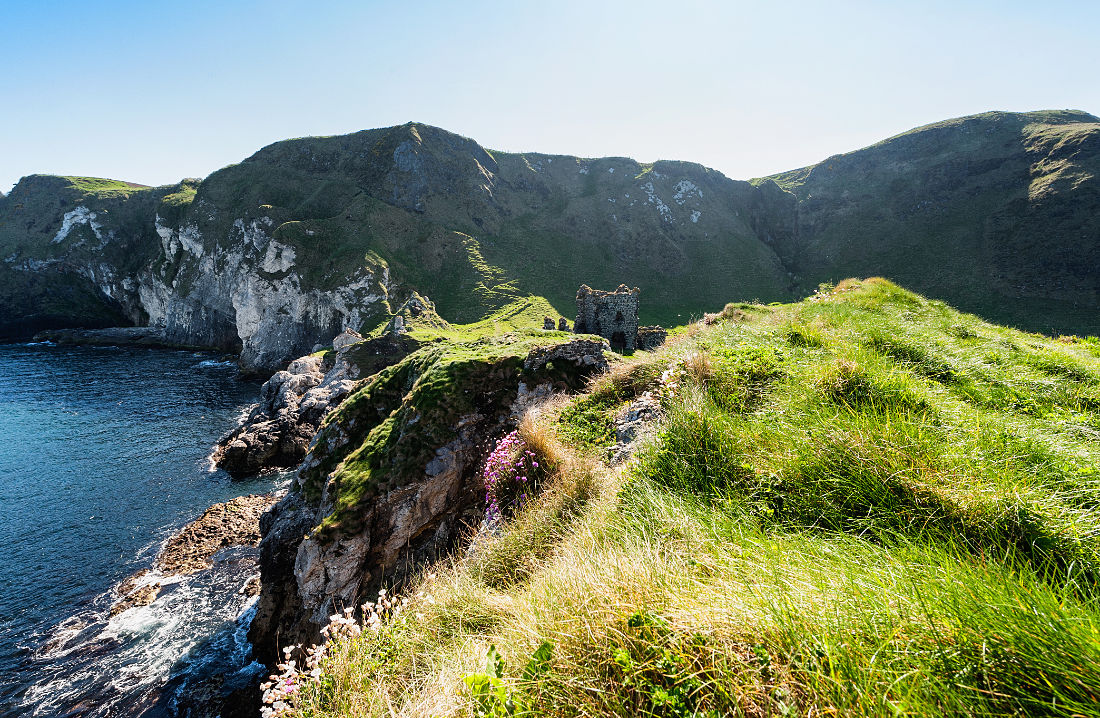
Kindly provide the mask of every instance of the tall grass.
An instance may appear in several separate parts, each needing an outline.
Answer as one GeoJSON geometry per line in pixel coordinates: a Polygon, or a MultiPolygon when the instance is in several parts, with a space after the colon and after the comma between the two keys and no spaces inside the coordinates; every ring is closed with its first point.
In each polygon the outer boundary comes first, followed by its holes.
{"type": "Polygon", "coordinates": [[[1100,716],[1100,527],[1095,394],[1100,365],[1088,342],[1060,342],[989,325],[878,280],[850,281],[803,304],[725,312],[669,350],[621,365],[583,396],[525,423],[522,432],[552,469],[544,490],[494,536],[485,537],[412,591],[408,610],[367,636],[335,646],[322,681],[304,692],[297,713],[311,716],[484,715],[461,679],[482,670],[491,645],[500,655],[501,715],[577,716],[984,715],[1100,716]],[[625,469],[608,467],[590,433],[643,391],[653,390],[670,363],[683,367],[676,390],[663,393],[663,419],[625,469]],[[522,667],[544,643],[552,646],[547,671],[525,674],[522,667]]]}

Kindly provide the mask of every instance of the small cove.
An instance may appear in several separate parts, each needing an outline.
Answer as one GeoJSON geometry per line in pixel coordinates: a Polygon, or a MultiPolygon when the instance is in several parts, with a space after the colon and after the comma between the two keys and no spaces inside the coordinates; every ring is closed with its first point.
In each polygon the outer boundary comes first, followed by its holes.
{"type": "Polygon", "coordinates": [[[282,481],[278,476],[234,483],[223,471],[210,471],[206,458],[213,443],[258,396],[258,383],[239,381],[233,364],[204,353],[125,348],[0,345],[0,546],[5,547],[0,582],[0,715],[175,716],[178,702],[171,693],[207,667],[224,672],[227,654],[247,658],[239,614],[247,614],[251,600],[238,589],[255,570],[255,549],[241,548],[221,551],[213,569],[170,582],[156,603],[108,618],[114,586],[137,571],[150,567],[163,542],[210,505],[244,494],[270,491],[282,481]]]}

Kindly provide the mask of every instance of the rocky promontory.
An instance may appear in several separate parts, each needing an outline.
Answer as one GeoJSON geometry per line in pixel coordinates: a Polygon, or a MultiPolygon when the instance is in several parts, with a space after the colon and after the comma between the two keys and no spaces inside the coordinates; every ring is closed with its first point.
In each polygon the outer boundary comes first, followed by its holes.
{"type": "Polygon", "coordinates": [[[577,391],[591,375],[607,370],[607,341],[592,337],[559,338],[534,330],[463,341],[459,339],[427,345],[361,383],[332,413],[314,439],[287,496],[262,518],[261,593],[250,635],[258,660],[273,662],[282,644],[318,641],[319,631],[335,608],[356,605],[382,587],[398,586],[421,567],[446,555],[467,540],[483,518],[483,487],[477,471],[491,441],[513,426],[527,406],[556,392],[577,391]]]}
{"type": "Polygon", "coordinates": [[[358,380],[402,359],[418,345],[415,341],[392,333],[368,340],[349,328],[333,339],[332,350],[318,352],[294,360],[283,370],[275,373],[261,388],[261,399],[238,426],[218,442],[211,457],[214,464],[237,479],[272,470],[294,468],[302,461],[310,443],[328,412],[337,406],[356,385],[358,380]]]}

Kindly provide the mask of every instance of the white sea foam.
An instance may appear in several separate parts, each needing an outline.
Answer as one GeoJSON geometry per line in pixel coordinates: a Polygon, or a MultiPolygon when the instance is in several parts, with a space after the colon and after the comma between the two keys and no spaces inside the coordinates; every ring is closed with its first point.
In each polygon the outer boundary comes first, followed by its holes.
{"type": "Polygon", "coordinates": [[[52,716],[79,702],[92,701],[98,706],[92,715],[124,715],[127,699],[165,685],[171,679],[185,686],[188,677],[200,677],[211,670],[254,673],[247,633],[256,609],[257,597],[245,597],[241,592],[241,577],[254,575],[254,549],[238,547],[219,551],[212,569],[187,576],[167,576],[152,570],[137,579],[134,587],[161,584],[161,594],[148,606],[132,607],[112,617],[105,612],[115,593],[99,602],[105,610],[65,620],[52,633],[49,647],[36,658],[42,662],[42,677],[26,693],[24,707],[32,716],[52,716]],[[208,639],[221,626],[222,633],[208,639]]]}
{"type": "Polygon", "coordinates": [[[201,368],[205,369],[212,368],[219,368],[232,367],[236,366],[236,362],[232,360],[218,360],[209,359],[198,362],[191,368],[201,368]]]}

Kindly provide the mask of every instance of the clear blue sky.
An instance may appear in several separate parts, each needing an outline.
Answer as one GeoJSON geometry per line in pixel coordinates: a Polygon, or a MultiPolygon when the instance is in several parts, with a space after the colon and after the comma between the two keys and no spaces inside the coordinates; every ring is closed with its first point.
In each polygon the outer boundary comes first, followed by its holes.
{"type": "Polygon", "coordinates": [[[1079,2],[866,2],[686,1],[340,2],[276,0],[169,3],[139,1],[30,2],[0,1],[0,190],[6,192],[21,175],[37,173],[103,176],[161,185],[239,161],[264,145],[287,137],[334,134],[416,120],[472,137],[490,149],[693,160],[742,179],[802,166],[928,122],[993,109],[1077,108],[1100,114],[1100,3],[1079,2]]]}

